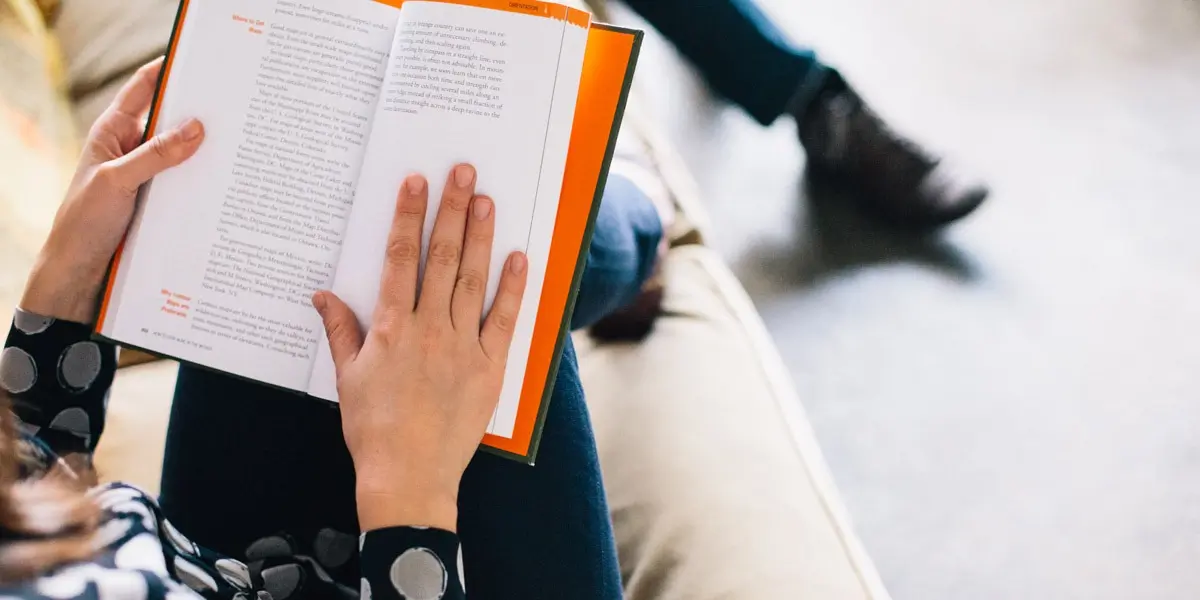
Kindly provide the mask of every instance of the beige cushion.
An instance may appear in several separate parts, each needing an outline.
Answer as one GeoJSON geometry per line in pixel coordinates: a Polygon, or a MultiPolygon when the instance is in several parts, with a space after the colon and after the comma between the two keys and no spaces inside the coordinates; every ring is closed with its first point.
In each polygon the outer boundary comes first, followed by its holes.
{"type": "Polygon", "coordinates": [[[666,267],[666,312],[650,338],[641,344],[597,346],[580,337],[578,346],[584,385],[594,422],[628,597],[634,600],[744,600],[776,598],[838,600],[887,598],[876,572],[850,528],[817,444],[779,359],[744,291],[712,251],[696,245],[673,249],[666,267]]]}
{"type": "Polygon", "coordinates": [[[134,70],[165,51],[179,4],[178,0],[64,0],[59,16],[55,23],[55,32],[64,51],[69,89],[76,106],[75,115],[81,131],[85,131],[107,105],[120,86],[134,70]]]}
{"type": "Polygon", "coordinates": [[[30,268],[49,228],[71,176],[78,153],[78,146],[67,102],[62,93],[62,74],[57,44],[46,30],[39,3],[29,0],[0,0],[0,314],[10,315],[18,301],[30,268]]]}
{"type": "Polygon", "coordinates": [[[100,478],[105,481],[120,481],[136,485],[154,494],[158,493],[169,416],[178,367],[177,362],[162,361],[119,370],[110,395],[105,429],[95,455],[95,462],[100,478]]]}

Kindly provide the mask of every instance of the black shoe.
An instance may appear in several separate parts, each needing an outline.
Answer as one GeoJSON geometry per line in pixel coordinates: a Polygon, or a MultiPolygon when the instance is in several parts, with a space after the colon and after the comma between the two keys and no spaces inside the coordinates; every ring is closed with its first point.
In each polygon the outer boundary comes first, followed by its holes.
{"type": "Polygon", "coordinates": [[[938,158],[931,155],[910,140],[892,131],[835,71],[803,115],[796,115],[800,140],[807,153],[810,167],[822,174],[831,175],[858,189],[867,208],[878,216],[896,224],[916,228],[933,228],[960,219],[975,210],[990,193],[984,184],[966,177],[938,158]]]}

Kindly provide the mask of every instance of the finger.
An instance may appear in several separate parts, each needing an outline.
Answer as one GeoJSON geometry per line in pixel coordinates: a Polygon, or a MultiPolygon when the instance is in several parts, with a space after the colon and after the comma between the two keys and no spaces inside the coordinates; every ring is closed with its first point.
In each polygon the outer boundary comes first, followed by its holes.
{"type": "Polygon", "coordinates": [[[115,97],[110,109],[116,112],[132,117],[137,118],[144,114],[149,108],[155,93],[164,62],[164,57],[160,57],[142,66],[122,88],[115,97]]]}
{"type": "Polygon", "coordinates": [[[421,249],[421,239],[428,198],[428,185],[424,177],[414,173],[405,179],[398,194],[396,210],[387,243],[379,297],[376,310],[376,322],[394,316],[411,314],[415,304],[421,249]]]}
{"type": "Polygon", "coordinates": [[[478,195],[471,204],[470,213],[466,228],[462,257],[453,294],[451,309],[452,322],[456,330],[467,332],[477,336],[480,328],[490,265],[495,223],[494,204],[490,198],[478,195]]]}
{"type": "Polygon", "coordinates": [[[333,293],[328,291],[317,291],[312,300],[313,304],[322,318],[336,371],[340,374],[356,357],[363,344],[363,338],[357,319],[351,309],[333,293]]]}
{"type": "Polygon", "coordinates": [[[506,363],[509,349],[512,341],[527,281],[528,259],[523,253],[515,252],[509,257],[499,284],[499,289],[491,310],[482,328],[480,335],[480,343],[485,355],[495,363],[502,364],[506,363]]]}
{"type": "Polygon", "coordinates": [[[190,119],[177,127],[155,136],[120,158],[109,162],[103,167],[106,177],[110,178],[115,185],[124,190],[134,190],[160,173],[183,162],[194,155],[199,148],[205,136],[205,129],[197,119],[190,119]]]}
{"type": "Polygon", "coordinates": [[[458,272],[468,211],[475,190],[476,170],[470,165],[460,164],[453,169],[447,180],[431,237],[418,306],[419,310],[449,313],[451,297],[458,272]]]}

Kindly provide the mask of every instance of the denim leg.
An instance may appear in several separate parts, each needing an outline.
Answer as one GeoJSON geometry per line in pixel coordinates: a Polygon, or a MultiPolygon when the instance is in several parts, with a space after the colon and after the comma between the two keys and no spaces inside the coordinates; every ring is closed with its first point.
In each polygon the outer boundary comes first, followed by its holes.
{"type": "Polygon", "coordinates": [[[660,31],[698,70],[714,90],[741,107],[762,124],[769,124],[786,111],[802,112],[819,89],[828,69],[816,57],[812,50],[795,46],[752,0],[625,0],[627,4],[660,31]]]}
{"type": "MultiPolygon", "coordinates": [[[[593,600],[622,598],[622,588],[614,538],[595,442],[573,345],[568,337],[551,400],[535,467],[529,467],[488,454],[478,453],[464,475],[460,495],[460,535],[462,539],[466,585],[471,598],[507,598],[593,600]]],[[[652,271],[664,232],[657,210],[641,190],[626,178],[614,175],[607,181],[572,320],[572,329],[584,328],[631,301],[652,271]]]]}
{"type": "Polygon", "coordinates": [[[614,536],[603,485],[594,435],[585,403],[574,347],[568,339],[561,362],[535,467],[530,467],[488,454],[478,453],[465,473],[460,492],[460,523],[467,591],[470,598],[525,599],[619,600],[623,594],[614,536]]]}
{"type": "MultiPolygon", "coordinates": [[[[324,528],[357,535],[353,466],[342,439],[339,413],[333,405],[189,366],[181,366],[171,417],[162,483],[162,506],[178,529],[203,546],[240,559],[249,543],[267,536],[287,534],[301,554],[314,555],[314,541],[324,528]]],[[[473,599],[620,600],[620,573],[593,433],[585,404],[573,347],[568,342],[560,366],[543,433],[538,463],[533,467],[480,452],[464,475],[460,492],[459,533],[463,543],[465,582],[473,599]]],[[[356,589],[359,577],[357,557],[343,565],[328,569],[336,579],[356,589]]]]}
{"type": "Polygon", "coordinates": [[[658,255],[658,249],[664,233],[660,217],[650,199],[634,184],[626,178],[613,175],[608,179],[600,206],[571,324],[573,330],[585,328],[632,301],[636,297],[645,281],[652,274],[658,255]]]}

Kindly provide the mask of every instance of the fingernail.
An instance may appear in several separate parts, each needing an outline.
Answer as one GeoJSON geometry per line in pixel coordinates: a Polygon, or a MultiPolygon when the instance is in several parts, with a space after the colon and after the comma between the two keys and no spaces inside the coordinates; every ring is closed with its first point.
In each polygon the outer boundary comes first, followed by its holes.
{"type": "Polygon", "coordinates": [[[204,128],[202,124],[199,120],[193,118],[186,121],[180,128],[181,133],[184,141],[193,141],[200,137],[204,132],[204,128]]]}
{"type": "Polygon", "coordinates": [[[519,252],[514,254],[510,260],[510,269],[513,274],[520,275],[524,273],[527,267],[527,257],[522,253],[519,252]]]}
{"type": "Polygon", "coordinates": [[[486,197],[477,197],[474,202],[474,209],[473,207],[474,216],[479,220],[484,220],[491,214],[492,208],[492,201],[486,197]]]}
{"type": "Polygon", "coordinates": [[[475,170],[472,166],[463,164],[456,167],[454,173],[455,183],[460,187],[467,187],[475,180],[475,170]]]}
{"type": "Polygon", "coordinates": [[[426,184],[424,177],[418,174],[412,174],[407,177],[404,184],[409,194],[416,195],[424,192],[426,184]]]}
{"type": "Polygon", "coordinates": [[[323,293],[319,292],[314,295],[312,299],[312,303],[314,307],[319,312],[323,312],[327,305],[327,301],[323,293]]]}

